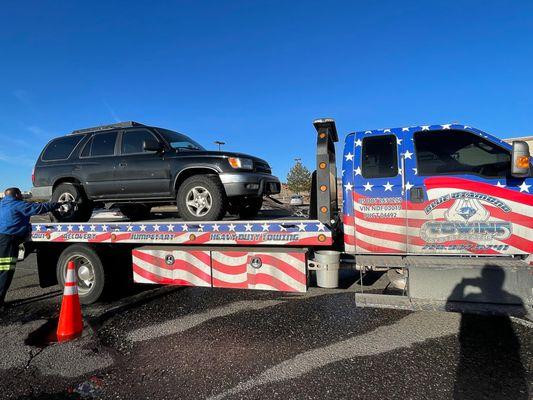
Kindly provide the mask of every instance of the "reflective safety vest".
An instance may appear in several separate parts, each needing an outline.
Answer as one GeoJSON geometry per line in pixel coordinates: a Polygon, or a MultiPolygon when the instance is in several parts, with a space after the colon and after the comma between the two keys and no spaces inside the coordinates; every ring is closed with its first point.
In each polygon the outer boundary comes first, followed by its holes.
{"type": "Polygon", "coordinates": [[[6,271],[14,269],[17,261],[17,257],[0,257],[0,271],[6,271]]]}

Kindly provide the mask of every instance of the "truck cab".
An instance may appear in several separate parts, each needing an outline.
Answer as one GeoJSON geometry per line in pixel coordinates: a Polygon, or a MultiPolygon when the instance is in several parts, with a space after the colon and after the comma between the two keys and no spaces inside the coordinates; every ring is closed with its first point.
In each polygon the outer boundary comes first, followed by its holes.
{"type": "Polygon", "coordinates": [[[345,141],[342,178],[343,184],[344,251],[353,254],[429,255],[511,255],[526,258],[533,253],[533,182],[526,142],[515,142],[517,149],[513,152],[513,146],[480,130],[461,124],[443,124],[360,131],[348,135],[345,141]],[[519,146],[524,154],[516,154],[519,146]],[[518,162],[524,168],[518,169],[518,162]]]}

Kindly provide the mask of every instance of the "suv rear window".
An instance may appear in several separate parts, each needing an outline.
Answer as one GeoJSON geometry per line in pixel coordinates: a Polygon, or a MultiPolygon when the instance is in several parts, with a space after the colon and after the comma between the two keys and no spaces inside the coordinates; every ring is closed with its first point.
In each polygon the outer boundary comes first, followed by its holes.
{"type": "Polygon", "coordinates": [[[47,161],[64,160],[68,158],[74,149],[84,136],[80,135],[74,135],[72,136],[67,136],[55,139],[50,142],[44,151],[41,158],[43,161],[47,161]]]}

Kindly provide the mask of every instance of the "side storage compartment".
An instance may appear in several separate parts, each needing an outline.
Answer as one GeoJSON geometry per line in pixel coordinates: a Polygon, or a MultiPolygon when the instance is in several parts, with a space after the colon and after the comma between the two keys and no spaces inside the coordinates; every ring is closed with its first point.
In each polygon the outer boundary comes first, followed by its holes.
{"type": "Polygon", "coordinates": [[[269,250],[251,251],[212,251],[212,260],[213,287],[269,290],[295,292],[307,292],[307,254],[305,250],[294,249],[290,251],[269,250]]]}
{"type": "Polygon", "coordinates": [[[132,260],[134,281],[138,283],[145,283],[222,288],[267,290],[294,292],[307,292],[307,249],[292,249],[288,251],[281,249],[268,249],[244,248],[237,250],[217,249],[202,247],[145,246],[132,250],[132,260]]]}
{"type": "Polygon", "coordinates": [[[211,286],[211,268],[210,251],[206,250],[190,249],[177,250],[170,247],[145,246],[140,248],[134,249],[132,253],[133,261],[133,274],[135,283],[146,283],[209,287],[211,286]]]}

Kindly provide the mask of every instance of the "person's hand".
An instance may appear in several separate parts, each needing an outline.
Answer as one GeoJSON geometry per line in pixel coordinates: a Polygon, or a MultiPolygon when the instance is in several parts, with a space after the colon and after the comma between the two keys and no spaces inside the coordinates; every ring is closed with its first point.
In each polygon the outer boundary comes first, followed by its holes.
{"type": "Polygon", "coordinates": [[[69,201],[67,202],[57,203],[57,205],[56,210],[60,211],[64,213],[68,213],[72,211],[76,206],[77,205],[76,202],[69,201]]]}

